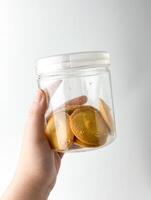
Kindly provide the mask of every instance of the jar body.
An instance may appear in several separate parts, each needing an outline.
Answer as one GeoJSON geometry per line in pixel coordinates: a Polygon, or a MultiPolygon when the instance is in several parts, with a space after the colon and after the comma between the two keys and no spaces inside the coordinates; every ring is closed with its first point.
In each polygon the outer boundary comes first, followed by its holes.
{"type": "Polygon", "coordinates": [[[82,68],[78,67],[64,73],[56,75],[44,75],[38,77],[38,84],[39,88],[46,92],[46,95],[49,102],[48,105],[48,109],[46,115],[46,129],[45,131],[51,146],[53,150],[60,152],[65,152],[84,151],[96,149],[106,146],[114,140],[116,136],[113,104],[110,72],[109,68],[105,66],[98,66],[90,66],[82,68]],[[54,92],[54,86],[58,85],[54,92]]]}

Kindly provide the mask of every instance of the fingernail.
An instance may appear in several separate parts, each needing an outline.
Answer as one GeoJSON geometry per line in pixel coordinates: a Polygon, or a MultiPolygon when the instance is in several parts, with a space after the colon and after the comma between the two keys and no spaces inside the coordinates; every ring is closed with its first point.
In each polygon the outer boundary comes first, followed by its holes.
{"type": "Polygon", "coordinates": [[[34,100],[35,103],[39,103],[41,100],[43,96],[43,92],[39,89],[36,94],[34,100]]]}

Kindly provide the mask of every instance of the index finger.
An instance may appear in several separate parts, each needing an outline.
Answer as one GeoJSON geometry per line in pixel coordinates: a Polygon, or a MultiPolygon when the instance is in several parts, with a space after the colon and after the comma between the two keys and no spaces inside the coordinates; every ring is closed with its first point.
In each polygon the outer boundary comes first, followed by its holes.
{"type": "Polygon", "coordinates": [[[57,108],[58,109],[60,109],[66,106],[78,105],[82,105],[86,103],[87,101],[87,96],[83,95],[84,96],[80,96],[72,99],[66,102],[57,108]]]}
{"type": "Polygon", "coordinates": [[[54,111],[56,112],[57,111],[65,107],[70,106],[76,106],[80,105],[78,106],[85,104],[87,101],[87,96],[83,95],[84,96],[80,96],[70,100],[66,102],[57,108],[53,111],[49,113],[46,117],[46,121],[47,120],[50,118],[54,111]]]}

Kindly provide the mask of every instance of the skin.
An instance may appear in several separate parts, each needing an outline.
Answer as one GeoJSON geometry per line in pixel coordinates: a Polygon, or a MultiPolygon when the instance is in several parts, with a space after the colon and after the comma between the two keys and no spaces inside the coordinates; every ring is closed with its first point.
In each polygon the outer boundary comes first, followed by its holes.
{"type": "MultiPolygon", "coordinates": [[[[45,113],[47,109],[48,98],[42,90],[38,90],[33,103],[31,107],[25,128],[25,133],[24,137],[19,161],[18,163],[16,172],[12,181],[8,187],[6,191],[0,200],[46,200],[48,197],[56,182],[57,177],[61,163],[61,161],[63,154],[52,151],[48,141],[44,133],[45,121],[45,113]]],[[[53,84],[49,90],[49,102],[51,98],[62,81],[58,81],[53,84]]],[[[72,103],[72,99],[68,104],[72,103]]]]}
{"type": "Polygon", "coordinates": [[[52,151],[50,146],[45,136],[44,131],[45,118],[44,117],[47,106],[45,94],[40,90],[37,93],[29,114],[26,125],[25,130],[25,135],[23,141],[22,148],[18,165],[16,173],[8,189],[2,198],[2,200],[18,200],[22,199],[27,200],[43,200],[47,199],[50,192],[54,187],[61,162],[61,155],[56,152],[52,151]]]}

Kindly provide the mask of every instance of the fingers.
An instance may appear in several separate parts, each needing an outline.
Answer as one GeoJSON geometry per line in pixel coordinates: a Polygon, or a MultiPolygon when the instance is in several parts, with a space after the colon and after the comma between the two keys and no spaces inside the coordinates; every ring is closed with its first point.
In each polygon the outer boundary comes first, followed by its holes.
{"type": "Polygon", "coordinates": [[[61,161],[62,158],[64,154],[63,153],[55,152],[54,153],[55,164],[57,172],[58,173],[60,167],[61,161]]]}
{"type": "MultiPolygon", "coordinates": [[[[70,100],[66,102],[54,110],[56,111],[67,106],[78,105],[82,105],[86,103],[87,101],[87,96],[83,96],[85,95],[81,96],[80,96],[70,100]]],[[[46,119],[47,117],[47,121],[48,120],[54,111],[52,112],[51,112],[47,115],[46,119]]]]}
{"type": "Polygon", "coordinates": [[[63,108],[65,106],[79,105],[82,105],[86,103],[87,101],[87,96],[83,96],[85,95],[81,96],[80,96],[70,100],[61,105],[58,109],[63,108]]]}
{"type": "Polygon", "coordinates": [[[26,129],[26,135],[28,135],[30,139],[37,139],[42,138],[40,137],[44,135],[44,133],[45,117],[45,113],[47,108],[48,94],[50,99],[51,98],[57,89],[61,82],[61,80],[54,82],[47,91],[47,93],[39,89],[40,90],[38,90],[31,108],[30,111],[30,113],[27,120],[26,129]]]}
{"type": "Polygon", "coordinates": [[[59,153],[58,154],[60,158],[61,160],[64,155],[64,153],[57,152],[59,153]]]}
{"type": "Polygon", "coordinates": [[[32,138],[37,138],[44,133],[44,118],[47,107],[46,97],[44,92],[42,90],[38,90],[33,103],[31,107],[27,121],[26,128],[26,134],[30,136],[32,138]]]}

